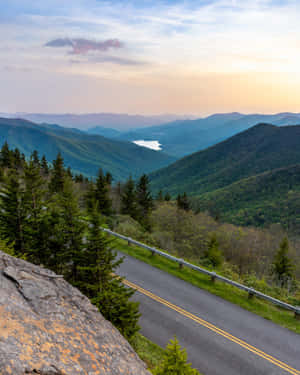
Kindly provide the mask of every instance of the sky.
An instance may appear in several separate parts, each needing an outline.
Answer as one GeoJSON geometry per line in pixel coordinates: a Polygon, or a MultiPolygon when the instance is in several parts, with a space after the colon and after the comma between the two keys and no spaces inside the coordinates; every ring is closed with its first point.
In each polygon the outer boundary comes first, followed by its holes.
{"type": "Polygon", "coordinates": [[[166,113],[204,115],[218,112],[271,113],[287,111],[300,113],[300,0],[121,0],[111,1],[89,0],[0,0],[0,112],[78,113],[101,112],[140,114],[159,114],[166,113]]]}

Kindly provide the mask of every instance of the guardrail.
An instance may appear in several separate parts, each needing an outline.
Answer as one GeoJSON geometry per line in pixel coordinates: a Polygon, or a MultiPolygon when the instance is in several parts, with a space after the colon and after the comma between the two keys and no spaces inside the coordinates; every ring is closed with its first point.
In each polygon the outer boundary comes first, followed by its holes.
{"type": "Polygon", "coordinates": [[[207,275],[211,277],[212,282],[218,280],[236,287],[247,292],[250,299],[255,296],[268,301],[272,303],[285,309],[293,311],[296,319],[300,320],[300,307],[294,306],[289,304],[267,295],[252,288],[239,283],[217,274],[218,273],[208,271],[208,270],[192,264],[180,258],[175,257],[167,253],[137,241],[129,237],[124,236],[105,228],[100,228],[105,232],[111,235],[124,240],[128,242],[129,245],[133,244],[145,249],[151,251],[152,255],[157,254],[178,263],[180,268],[183,268],[183,266],[190,268],[207,275]]]}

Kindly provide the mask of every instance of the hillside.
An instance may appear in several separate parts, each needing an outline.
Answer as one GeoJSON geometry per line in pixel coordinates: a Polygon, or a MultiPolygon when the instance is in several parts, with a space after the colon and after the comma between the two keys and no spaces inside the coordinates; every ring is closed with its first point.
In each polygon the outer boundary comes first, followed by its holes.
{"type": "Polygon", "coordinates": [[[267,226],[273,223],[279,223],[289,231],[300,233],[300,164],[278,169],[243,179],[230,185],[212,192],[203,194],[196,198],[194,202],[196,209],[202,211],[207,210],[216,217],[228,222],[239,225],[244,225],[267,226]]]}
{"type": "Polygon", "coordinates": [[[155,172],[150,175],[152,189],[155,191],[162,189],[168,190],[173,195],[180,193],[186,192],[191,195],[199,195],[206,192],[210,192],[229,185],[239,180],[271,170],[300,163],[300,126],[277,127],[272,125],[264,124],[259,124],[220,143],[207,149],[188,156],[161,170],[155,172]]]}
{"type": "Polygon", "coordinates": [[[69,129],[54,125],[38,125],[25,120],[0,118],[0,142],[1,146],[6,140],[11,148],[17,147],[28,157],[35,148],[40,155],[45,154],[47,160],[51,162],[56,156],[58,152],[61,152],[66,164],[71,167],[74,172],[83,174],[87,176],[95,176],[100,166],[105,171],[110,171],[115,180],[124,180],[130,175],[136,177],[144,173],[148,173],[156,169],[166,166],[176,159],[161,152],[153,151],[128,142],[107,139],[102,136],[87,134],[76,129],[69,129]]]}
{"type": "Polygon", "coordinates": [[[145,140],[158,140],[162,145],[162,150],[167,153],[178,157],[182,157],[201,150],[213,145],[255,125],[258,123],[271,123],[275,125],[293,125],[300,124],[300,115],[291,113],[281,113],[273,115],[266,115],[256,114],[246,115],[238,113],[229,113],[225,114],[215,114],[205,118],[194,120],[175,121],[167,124],[140,129],[135,129],[129,132],[122,133],[113,137],[130,141],[142,139],[145,140]]]}

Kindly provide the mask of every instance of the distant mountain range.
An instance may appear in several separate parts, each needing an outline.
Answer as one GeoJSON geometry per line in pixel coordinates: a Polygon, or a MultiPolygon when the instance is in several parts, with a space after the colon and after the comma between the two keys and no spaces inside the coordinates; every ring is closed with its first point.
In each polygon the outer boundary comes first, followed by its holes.
{"type": "MultiPolygon", "coordinates": [[[[185,116],[169,114],[152,116],[132,115],[125,114],[103,113],[77,114],[54,114],[32,113],[0,113],[0,117],[11,118],[22,118],[37,123],[41,123],[58,124],[65,127],[77,128],[83,130],[96,127],[103,128],[110,128],[125,131],[135,128],[139,128],[153,126],[173,121],[180,119],[195,118],[194,116],[185,116]]],[[[102,132],[97,134],[102,135],[102,132]]]]}
{"type": "Polygon", "coordinates": [[[214,212],[219,216],[235,223],[246,224],[266,225],[274,222],[280,222],[288,226],[296,227],[300,230],[300,126],[286,126],[282,127],[266,124],[259,124],[226,140],[204,150],[181,159],[165,168],[150,174],[151,186],[154,192],[161,190],[168,191],[174,196],[180,193],[186,192],[195,198],[198,209],[214,212]]]}
{"type": "Polygon", "coordinates": [[[141,147],[129,142],[108,139],[97,135],[90,135],[77,129],[69,129],[54,125],[49,125],[45,124],[39,125],[23,119],[14,119],[0,118],[0,146],[6,141],[12,149],[16,147],[28,157],[35,148],[41,156],[44,153],[48,161],[52,162],[55,158],[58,152],[61,152],[66,166],[70,166],[75,173],[81,173],[87,176],[95,176],[100,167],[105,171],[109,171],[113,176],[115,180],[124,180],[131,175],[134,179],[144,173],[148,173],[156,169],[166,166],[176,159],[163,153],[141,147]]]}
{"type": "Polygon", "coordinates": [[[263,115],[257,114],[245,115],[238,113],[231,113],[227,114],[216,114],[202,119],[177,121],[162,125],[140,129],[136,129],[129,132],[118,133],[112,137],[129,141],[140,140],[157,140],[162,146],[163,151],[171,155],[178,157],[182,157],[197,151],[202,150],[234,135],[259,123],[271,123],[275,125],[295,125],[300,124],[300,114],[286,113],[282,113],[274,115],[263,115]]]}

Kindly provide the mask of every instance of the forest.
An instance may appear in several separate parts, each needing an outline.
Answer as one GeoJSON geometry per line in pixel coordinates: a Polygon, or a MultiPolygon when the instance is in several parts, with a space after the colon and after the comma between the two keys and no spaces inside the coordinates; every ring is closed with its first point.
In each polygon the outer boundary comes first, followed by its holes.
{"type": "Polygon", "coordinates": [[[66,168],[60,153],[50,165],[44,156],[40,157],[35,150],[28,159],[17,149],[11,150],[6,142],[1,149],[0,168],[1,200],[0,198],[1,250],[39,265],[49,268],[59,274],[89,297],[105,317],[113,323],[127,339],[131,340],[139,330],[138,321],[139,317],[138,304],[130,299],[134,292],[122,285],[122,280],[113,274],[122,260],[117,257],[116,245],[113,240],[105,235],[100,227],[105,226],[115,231],[159,248],[259,290],[293,304],[300,304],[300,239],[295,236],[289,236],[279,224],[274,224],[266,229],[238,226],[222,222],[216,217],[211,216],[205,211],[193,211],[191,199],[184,193],[172,200],[170,194],[160,191],[154,198],[150,190],[148,177],[144,174],[137,181],[130,178],[125,182],[113,184],[111,174],[100,169],[97,178],[93,180],[72,173],[70,168],[66,168]]]}

